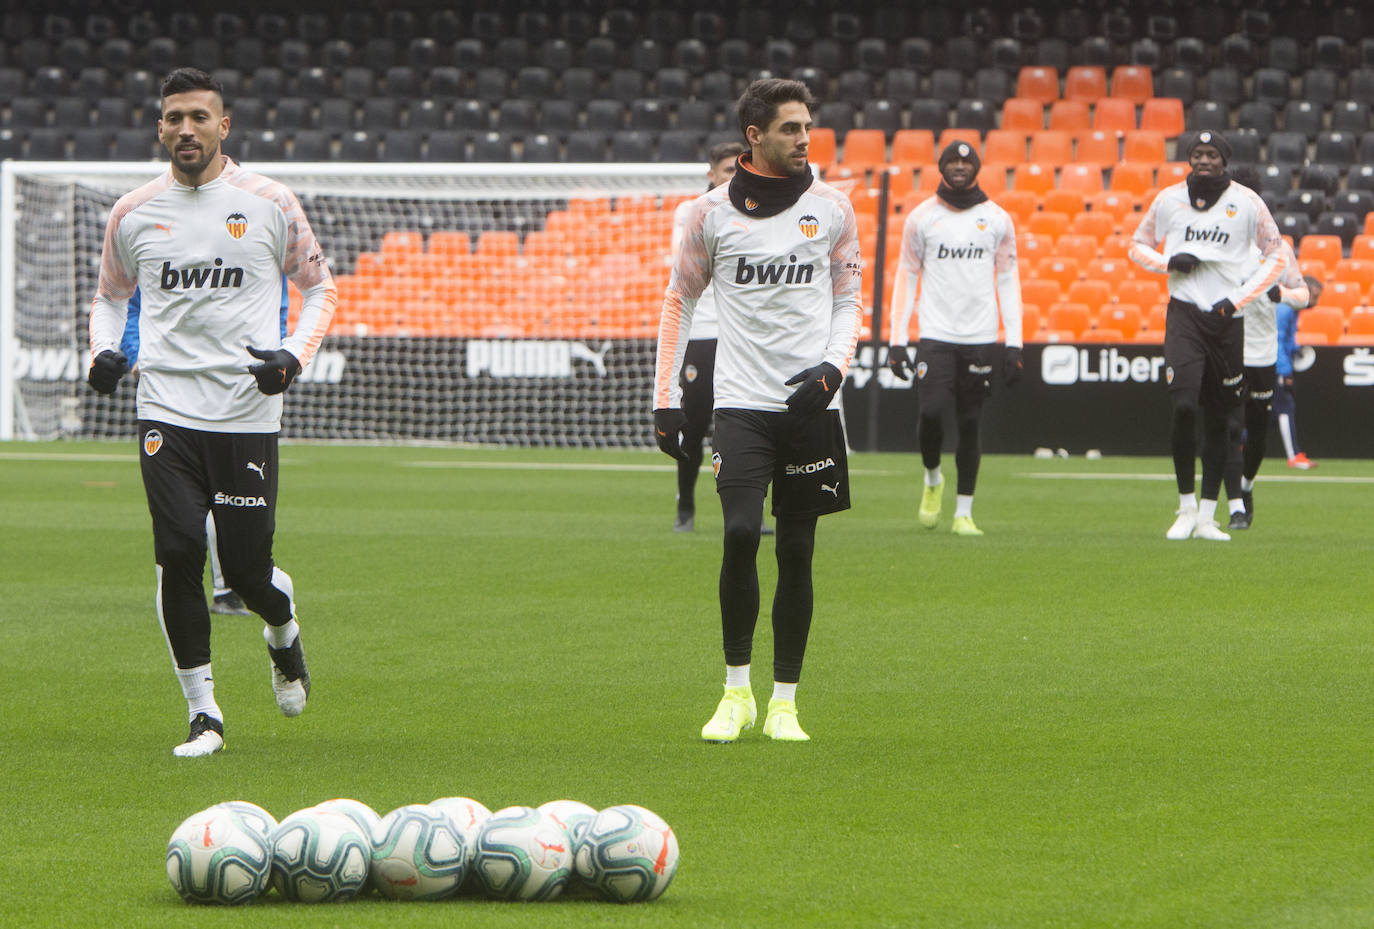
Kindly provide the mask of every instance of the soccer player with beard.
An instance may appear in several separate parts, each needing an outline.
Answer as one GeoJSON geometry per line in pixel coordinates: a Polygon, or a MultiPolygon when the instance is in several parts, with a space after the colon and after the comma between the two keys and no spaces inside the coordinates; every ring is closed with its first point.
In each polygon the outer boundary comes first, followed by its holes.
{"type": "Polygon", "coordinates": [[[979,425],[983,405],[998,374],[1006,388],[1016,385],[1022,373],[1022,306],[1013,221],[1008,213],[989,199],[976,183],[981,160],[973,146],[955,141],[942,152],[937,162],[942,178],[935,195],[912,209],[905,222],[891,308],[888,364],[894,375],[908,381],[914,369],[918,379],[918,436],[924,471],[924,488],[917,521],[928,530],[936,527],[942,507],[941,453],[946,415],[953,412],[958,432],[956,452],[957,492],[952,531],[960,536],[982,536],[971,515],[981,455],[979,425]],[[918,314],[919,338],[914,368],[907,349],[913,306],[918,314]],[[997,344],[999,320],[1005,332],[1005,345],[997,344]]]}
{"type": "Polygon", "coordinates": [[[119,349],[130,298],[137,288],[141,296],[137,397],[142,473],[153,525],[158,613],[188,707],[190,734],[173,752],[182,757],[209,755],[223,748],[223,715],[215,700],[210,657],[210,621],[203,588],[207,513],[213,510],[225,580],[264,621],[275,702],[285,716],[302,713],[310,687],[297,621],[291,578],[272,562],[277,487],[277,443],[284,392],[318,349],[338,301],[335,285],[297,198],[283,185],[242,169],[220,151],[230,126],[219,82],[201,70],[175,69],[162,83],[159,136],[172,161],[168,172],[120,198],[109,215],[90,324],[91,365],[87,380],[96,392],[112,394],[129,365],[119,349]],[[295,330],[282,339],[279,308],[283,274],[294,282],[305,298],[295,330]]]}
{"type": "Polygon", "coordinates": [[[750,149],[739,156],[734,178],[693,201],[664,300],[657,351],[653,420],[658,447],[677,460],[685,455],[678,438],[684,422],[679,378],[697,300],[713,282],[719,320],[714,392],[713,462],[725,524],[719,595],[726,674],[724,695],[700,735],[707,742],[732,742],[757,719],[750,682],[751,647],[759,609],[757,558],[764,498],[772,482],[778,576],[772,608],[774,685],[763,729],[774,740],[804,741],[809,738],[797,720],[796,693],[813,613],[812,565],[817,517],[849,508],[846,444],[838,410],[838,392],[853,355],[861,323],[862,264],[855,213],[846,195],[814,177],[807,160],[813,98],[804,83],[764,78],[751,84],[737,103],[738,121],[750,149]]]}
{"type": "Polygon", "coordinates": [[[1285,270],[1280,233],[1266,205],[1256,192],[1233,182],[1226,168],[1231,152],[1230,144],[1220,132],[1202,131],[1186,146],[1192,171],[1185,180],[1159,191],[1133,236],[1129,256],[1147,269],[1168,275],[1169,300],[1166,317],[1164,356],[1173,412],[1171,442],[1179,501],[1176,517],[1165,538],[1230,541],[1214,517],[1227,457],[1227,423],[1231,410],[1240,404],[1244,383],[1244,309],[1276,284],[1285,270]],[[1199,409],[1202,423],[1202,482],[1200,502],[1196,492],[1197,428],[1199,409]]]}

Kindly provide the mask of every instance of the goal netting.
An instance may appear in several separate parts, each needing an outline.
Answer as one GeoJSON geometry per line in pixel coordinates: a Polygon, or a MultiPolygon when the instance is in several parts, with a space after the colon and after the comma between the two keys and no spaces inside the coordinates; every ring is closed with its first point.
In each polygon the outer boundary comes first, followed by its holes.
{"type": "MultiPolygon", "coordinates": [[[[325,345],[287,396],[282,435],[302,439],[605,447],[645,445],[658,317],[668,273],[672,214],[676,204],[705,190],[705,165],[390,165],[279,163],[260,168],[296,191],[335,273],[341,299],[325,345]]],[[[117,198],[165,169],[165,164],[5,163],[0,171],[0,438],[132,437],[135,431],[134,388],[127,378],[112,399],[97,395],[86,387],[88,309],[94,293],[106,216],[117,198]]],[[[292,324],[300,296],[291,292],[292,324]]]]}

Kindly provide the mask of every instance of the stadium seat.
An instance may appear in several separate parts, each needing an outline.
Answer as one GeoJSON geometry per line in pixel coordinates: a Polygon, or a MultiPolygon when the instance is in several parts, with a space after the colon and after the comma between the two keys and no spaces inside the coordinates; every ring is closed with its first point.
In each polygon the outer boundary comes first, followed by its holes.
{"type": "Polygon", "coordinates": [[[955,109],[955,126],[964,129],[970,129],[980,134],[995,128],[996,122],[996,114],[995,109],[982,99],[963,99],[958,102],[955,109]]]}
{"type": "Polygon", "coordinates": [[[1102,169],[1099,164],[1080,161],[1063,165],[1060,170],[1060,186],[1062,190],[1078,192],[1086,195],[1096,193],[1103,190],[1102,169]]]}
{"type": "Polygon", "coordinates": [[[808,158],[823,171],[834,166],[837,152],[836,141],[836,134],[833,128],[823,126],[813,128],[809,134],[808,158]]]}
{"type": "Polygon", "coordinates": [[[1205,90],[1204,97],[1220,104],[1225,107],[1236,107],[1243,99],[1243,80],[1238,69],[1230,66],[1218,66],[1210,69],[1204,78],[1205,90]]]}
{"type": "MultiPolygon", "coordinates": [[[[1053,236],[1028,231],[1030,217],[1036,214],[1034,210],[1022,221],[1018,221],[1017,246],[1023,272],[1030,272],[1038,259],[1054,255],[1054,240],[1053,236]]],[[[1057,293],[1059,289],[1058,282],[1052,282],[1057,293]]]]}
{"type": "Polygon", "coordinates": [[[1110,288],[1113,295],[1122,283],[1132,280],[1135,265],[1125,256],[1105,257],[1091,259],[1084,267],[1084,279],[1105,282],[1110,288]]]}
{"type": "Polygon", "coordinates": [[[1090,200],[1086,203],[1086,208],[1071,217],[1069,231],[1074,234],[1091,236],[1100,241],[1113,234],[1117,225],[1116,217],[1112,213],[1096,209],[1094,201],[1090,200]]]}
{"type": "Polygon", "coordinates": [[[1119,283],[1116,287],[1116,295],[1120,302],[1138,305],[1145,309],[1165,302],[1167,298],[1163,275],[1150,275],[1144,277],[1128,279],[1119,283]]]}
{"type": "Polygon", "coordinates": [[[1362,290],[1367,291],[1374,286],[1374,262],[1366,258],[1358,257],[1353,256],[1337,260],[1330,275],[1332,281],[1345,281],[1357,284],[1362,290]]]}
{"type": "Polygon", "coordinates": [[[1107,78],[1105,68],[1093,65],[1077,65],[1070,68],[1065,77],[1063,98],[1091,103],[1095,103],[1100,99],[1108,96],[1107,78]]]}
{"type": "Polygon", "coordinates": [[[1025,297],[1023,284],[1022,325],[1022,335],[1023,343],[1040,341],[1043,316],[1038,304],[1028,301],[1025,297]]]}
{"type": "Polygon", "coordinates": [[[1154,96],[1152,68],[1136,64],[1123,64],[1114,68],[1112,74],[1110,96],[1127,99],[1136,105],[1142,105],[1154,96]]]}
{"type": "Polygon", "coordinates": [[[1236,111],[1237,124],[1257,133],[1262,137],[1266,137],[1277,130],[1277,113],[1272,105],[1267,103],[1253,100],[1247,100],[1238,107],[1236,111]]]}
{"type": "Polygon", "coordinates": [[[1154,163],[1164,162],[1166,155],[1166,142],[1162,133],[1142,130],[1126,133],[1123,144],[1122,159],[1127,162],[1154,163]]]}
{"type": "Polygon", "coordinates": [[[1277,109],[1282,107],[1290,100],[1290,77],[1285,71],[1275,68],[1263,67],[1255,70],[1252,76],[1252,95],[1256,101],[1277,109]]]}
{"type": "Polygon", "coordinates": [[[984,161],[989,163],[1016,164],[1026,161],[1027,135],[1025,131],[1010,129],[996,129],[988,132],[985,137],[982,156],[984,161]]]}
{"type": "Polygon", "coordinates": [[[1187,68],[1175,66],[1163,69],[1158,73],[1156,83],[1156,93],[1162,98],[1177,98],[1185,109],[1191,106],[1197,98],[1197,80],[1195,74],[1187,68]]]}
{"type": "Polygon", "coordinates": [[[1005,100],[1002,105],[1001,129],[1025,132],[1034,132],[1044,128],[1044,104],[1035,99],[1016,97],[1012,97],[1005,100]]]}
{"type": "Polygon", "coordinates": [[[1034,194],[1044,194],[1055,186],[1054,168],[1050,165],[1045,165],[1035,162],[1028,162],[1014,166],[1012,188],[1016,190],[1027,191],[1034,194]]]}
{"type": "Polygon", "coordinates": [[[1052,67],[1029,65],[1021,68],[1018,74],[1016,93],[1017,97],[1031,99],[1047,105],[1060,98],[1060,93],[1058,72],[1052,67]]]}
{"type": "MultiPolygon", "coordinates": [[[[1119,224],[1124,215],[1134,212],[1136,204],[1136,195],[1126,191],[1119,191],[1108,189],[1096,194],[1090,195],[1087,199],[1088,213],[1109,216],[1114,224],[1119,224]]],[[[1107,236],[1102,236],[1105,245],[1107,236]]]]}
{"type": "Polygon", "coordinates": [[[1032,214],[1026,226],[1028,232],[1038,235],[1048,235],[1055,240],[1067,232],[1069,223],[1069,216],[1064,213],[1049,211],[1039,210],[1032,214]]]}
{"type": "Polygon", "coordinates": [[[1011,215],[1017,224],[1023,224],[1036,209],[1038,204],[1038,196],[1034,191],[1019,189],[1013,187],[991,196],[994,201],[1011,215]]]}
{"type": "Polygon", "coordinates": [[[1308,345],[1321,345],[1338,343],[1345,330],[1345,315],[1341,309],[1323,303],[1309,308],[1298,314],[1296,339],[1299,344],[1308,345]]]}
{"type": "Polygon", "coordinates": [[[1175,138],[1183,132],[1185,125],[1183,105],[1181,100],[1174,98],[1151,98],[1142,105],[1140,116],[1140,130],[1159,132],[1167,138],[1175,138]]]}
{"type": "Polygon", "coordinates": [[[886,138],[882,129],[853,129],[846,134],[840,160],[837,167],[858,174],[872,170],[886,163],[886,138]]]}
{"type": "MultiPolygon", "coordinates": [[[[892,141],[891,160],[893,164],[919,168],[932,164],[936,159],[934,134],[930,130],[912,129],[904,129],[894,133],[892,141]]],[[[811,144],[815,144],[813,131],[811,144]]]]}
{"type": "Polygon", "coordinates": [[[1099,244],[1098,239],[1094,236],[1071,233],[1066,225],[1063,232],[1058,235],[1052,253],[1059,257],[1074,259],[1080,268],[1084,268],[1097,259],[1099,244]]]}
{"type": "Polygon", "coordinates": [[[1057,130],[1043,130],[1031,134],[1028,161],[1048,166],[1058,167],[1069,163],[1074,160],[1073,147],[1073,136],[1069,132],[1057,130]]]}
{"type": "Polygon", "coordinates": [[[1335,280],[1330,280],[1325,283],[1320,299],[1322,304],[1338,308],[1344,314],[1349,314],[1355,307],[1365,304],[1367,289],[1355,281],[1335,280]]]}
{"type": "Polygon", "coordinates": [[[1366,308],[1359,308],[1350,312],[1346,318],[1345,334],[1338,339],[1338,344],[1347,345],[1374,345],[1374,309],[1366,308]]]}
{"type": "Polygon", "coordinates": [[[1085,101],[1058,100],[1051,103],[1048,128],[1052,130],[1078,132],[1091,129],[1092,125],[1092,107],[1085,101]]]}
{"type": "Polygon", "coordinates": [[[1120,146],[1117,135],[1111,132],[1089,129],[1075,133],[1075,161],[1091,163],[1098,166],[1110,168],[1120,161],[1120,146]]]}
{"type": "Polygon", "coordinates": [[[1070,339],[1079,340],[1091,325],[1091,312],[1088,306],[1082,303],[1060,302],[1051,305],[1048,310],[1045,325],[1046,329],[1069,334],[1070,339]]]}
{"type": "Polygon", "coordinates": [[[1289,192],[1278,199],[1278,208],[1288,212],[1299,212],[1305,214],[1309,220],[1315,220],[1317,216],[1326,209],[1326,196],[1323,191],[1298,189],[1289,192]]]}
{"type": "Polygon", "coordinates": [[[1078,280],[1080,276],[1078,262],[1074,259],[1055,256],[1047,256],[1036,261],[1034,268],[1035,277],[1057,281],[1062,291],[1066,291],[1069,285],[1078,280]]]}
{"type": "Polygon", "coordinates": [[[1331,108],[1329,126],[1332,131],[1345,131],[1359,134],[1370,130],[1370,105],[1364,101],[1354,100],[1337,101],[1331,108]]]}
{"type": "Polygon", "coordinates": [[[1123,134],[1134,131],[1137,127],[1136,104],[1128,99],[1117,97],[1106,97],[1098,99],[1093,108],[1092,129],[1123,134]]]}
{"type": "Polygon", "coordinates": [[[908,103],[908,129],[927,130],[937,134],[943,132],[949,125],[949,105],[943,101],[933,98],[918,98],[908,103]]]}
{"type": "Polygon", "coordinates": [[[1135,341],[1142,327],[1142,311],[1139,305],[1124,303],[1105,303],[1099,307],[1095,320],[1095,328],[1104,331],[1113,330],[1119,333],[1121,338],[1126,341],[1135,341]]]}
{"type": "Polygon", "coordinates": [[[1065,291],[1064,301],[1085,304],[1091,307],[1098,307],[1111,302],[1113,295],[1113,287],[1108,281],[1090,277],[1074,282],[1065,291]]]}
{"type": "Polygon", "coordinates": [[[1313,226],[1314,231],[1320,234],[1336,235],[1340,237],[1344,247],[1348,248],[1355,235],[1361,231],[1363,225],[1362,220],[1353,214],[1335,211],[1326,211],[1319,215],[1313,226]]]}

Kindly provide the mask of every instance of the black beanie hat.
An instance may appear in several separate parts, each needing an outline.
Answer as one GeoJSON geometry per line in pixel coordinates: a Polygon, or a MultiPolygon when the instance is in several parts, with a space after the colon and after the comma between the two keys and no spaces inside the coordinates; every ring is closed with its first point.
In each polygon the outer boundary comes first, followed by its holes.
{"type": "Polygon", "coordinates": [[[1232,147],[1225,137],[1219,132],[1211,130],[1205,130],[1198,133],[1189,144],[1187,154],[1190,159],[1194,149],[1199,145],[1205,144],[1215,147],[1220,153],[1224,163],[1229,163],[1232,155],[1232,147]]]}
{"type": "Polygon", "coordinates": [[[938,160],[938,168],[942,175],[946,165],[956,157],[968,160],[973,166],[975,178],[981,167],[981,161],[976,146],[964,141],[953,141],[941,153],[938,160]]]}

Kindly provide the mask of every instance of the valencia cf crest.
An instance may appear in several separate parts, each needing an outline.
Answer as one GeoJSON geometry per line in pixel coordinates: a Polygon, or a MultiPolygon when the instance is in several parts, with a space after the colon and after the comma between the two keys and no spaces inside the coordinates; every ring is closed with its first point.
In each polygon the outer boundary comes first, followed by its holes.
{"type": "Polygon", "coordinates": [[[804,236],[809,239],[814,238],[818,233],[820,229],[819,221],[814,215],[808,214],[801,217],[798,222],[799,229],[804,236]]]}
{"type": "Polygon", "coordinates": [[[915,370],[917,378],[923,380],[926,375],[928,370],[927,362],[921,361],[917,363],[915,370]]]}
{"type": "Polygon", "coordinates": [[[1237,206],[1233,203],[1228,203],[1225,208],[1225,212],[1228,218],[1235,218],[1237,211],[1237,206]]]}
{"type": "Polygon", "coordinates": [[[698,370],[695,365],[688,364],[683,370],[683,380],[689,384],[695,382],[698,376],[698,370]]]}
{"type": "Polygon", "coordinates": [[[1201,210],[1206,208],[1206,203],[1205,199],[1199,198],[1195,201],[1195,207],[1201,210]]]}
{"type": "Polygon", "coordinates": [[[145,453],[148,457],[152,457],[159,451],[163,444],[163,438],[159,430],[151,429],[145,435],[143,441],[143,448],[145,453]]]}
{"type": "Polygon", "coordinates": [[[225,222],[227,231],[235,239],[240,239],[246,234],[248,227],[248,219],[241,213],[237,212],[228,216],[225,222]]]}
{"type": "Polygon", "coordinates": [[[752,212],[758,209],[759,205],[758,201],[757,201],[752,198],[746,197],[744,203],[746,210],[752,212]]]}
{"type": "Polygon", "coordinates": [[[1174,378],[1174,370],[1172,366],[1167,366],[1165,372],[1166,384],[1171,385],[1174,378]]]}
{"type": "Polygon", "coordinates": [[[714,475],[718,480],[722,462],[722,458],[719,452],[714,452],[711,458],[714,475]]]}
{"type": "Polygon", "coordinates": [[[976,220],[976,227],[980,233],[987,230],[988,224],[987,219],[981,217],[976,220]]]}

